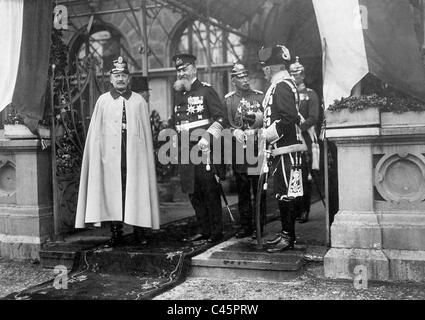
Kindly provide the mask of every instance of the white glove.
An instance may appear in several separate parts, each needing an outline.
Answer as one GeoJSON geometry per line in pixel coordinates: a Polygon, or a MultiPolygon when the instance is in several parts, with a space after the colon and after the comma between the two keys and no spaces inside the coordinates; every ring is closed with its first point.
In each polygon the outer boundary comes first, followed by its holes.
{"type": "Polygon", "coordinates": [[[243,131],[240,129],[235,129],[233,133],[233,135],[236,139],[239,142],[243,144],[245,143],[245,135],[244,131],[243,131]]]}
{"type": "Polygon", "coordinates": [[[208,152],[209,152],[209,143],[207,139],[203,138],[202,137],[200,141],[199,141],[197,145],[200,150],[205,153],[208,152]]]}

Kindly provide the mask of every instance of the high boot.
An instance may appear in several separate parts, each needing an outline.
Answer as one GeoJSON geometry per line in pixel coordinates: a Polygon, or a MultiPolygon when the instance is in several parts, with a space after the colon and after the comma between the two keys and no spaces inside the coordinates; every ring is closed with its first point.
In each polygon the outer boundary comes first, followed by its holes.
{"type": "Polygon", "coordinates": [[[117,223],[112,223],[111,226],[111,237],[106,246],[109,247],[113,248],[122,243],[122,236],[123,234],[122,225],[116,224],[117,223]]]}
{"type": "Polygon", "coordinates": [[[300,216],[298,220],[300,224],[308,222],[309,216],[309,212],[307,211],[303,211],[300,216]]]}
{"type": "Polygon", "coordinates": [[[139,227],[135,226],[133,230],[135,244],[138,245],[146,245],[147,243],[147,242],[144,230],[142,227],[139,227]]]}
{"type": "Polygon", "coordinates": [[[275,244],[272,248],[267,249],[267,252],[272,253],[285,251],[294,248],[294,238],[288,233],[290,232],[282,231],[281,234],[280,241],[275,244]]]}
{"type": "MultiPolygon", "coordinates": [[[[286,230],[289,223],[289,213],[290,215],[289,207],[289,203],[286,201],[278,201],[279,208],[280,212],[280,216],[281,220],[282,230],[286,230]]],[[[267,244],[274,245],[278,243],[282,240],[282,236],[283,236],[282,232],[276,233],[276,237],[270,240],[266,241],[267,244]]]]}
{"type": "Polygon", "coordinates": [[[282,229],[288,232],[291,239],[295,242],[296,237],[295,234],[295,223],[297,215],[296,206],[296,205],[295,201],[290,201],[288,204],[288,210],[287,221],[287,225],[282,229]]]}

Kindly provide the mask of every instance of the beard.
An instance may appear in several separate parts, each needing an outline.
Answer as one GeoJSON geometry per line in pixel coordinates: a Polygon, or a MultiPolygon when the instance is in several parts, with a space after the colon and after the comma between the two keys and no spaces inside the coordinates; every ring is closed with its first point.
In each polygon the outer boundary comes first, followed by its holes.
{"type": "Polygon", "coordinates": [[[191,83],[188,79],[184,78],[180,79],[177,79],[173,85],[174,89],[177,91],[190,91],[191,87],[191,83]]]}

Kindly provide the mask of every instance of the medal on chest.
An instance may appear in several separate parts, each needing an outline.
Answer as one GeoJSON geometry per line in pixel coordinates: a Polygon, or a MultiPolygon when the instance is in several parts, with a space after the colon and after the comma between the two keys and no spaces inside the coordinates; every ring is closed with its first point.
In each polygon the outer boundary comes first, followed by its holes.
{"type": "Polygon", "coordinates": [[[190,96],[192,97],[188,97],[188,102],[187,113],[189,116],[197,114],[199,119],[202,119],[202,114],[204,110],[204,97],[202,96],[190,96]]]}

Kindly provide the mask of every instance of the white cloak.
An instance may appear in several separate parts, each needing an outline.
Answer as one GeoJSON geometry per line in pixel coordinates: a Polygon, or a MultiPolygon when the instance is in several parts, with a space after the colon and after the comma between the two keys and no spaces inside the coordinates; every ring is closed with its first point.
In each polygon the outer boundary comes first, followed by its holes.
{"type": "Polygon", "coordinates": [[[88,131],[82,162],[75,227],[84,228],[86,223],[98,223],[104,221],[122,221],[122,194],[121,171],[121,134],[123,101],[125,100],[127,124],[127,175],[124,222],[130,225],[159,229],[160,224],[159,213],[159,207],[152,137],[147,104],[140,94],[133,92],[127,101],[122,95],[116,99],[108,92],[101,95],[96,103],[88,131]]]}

